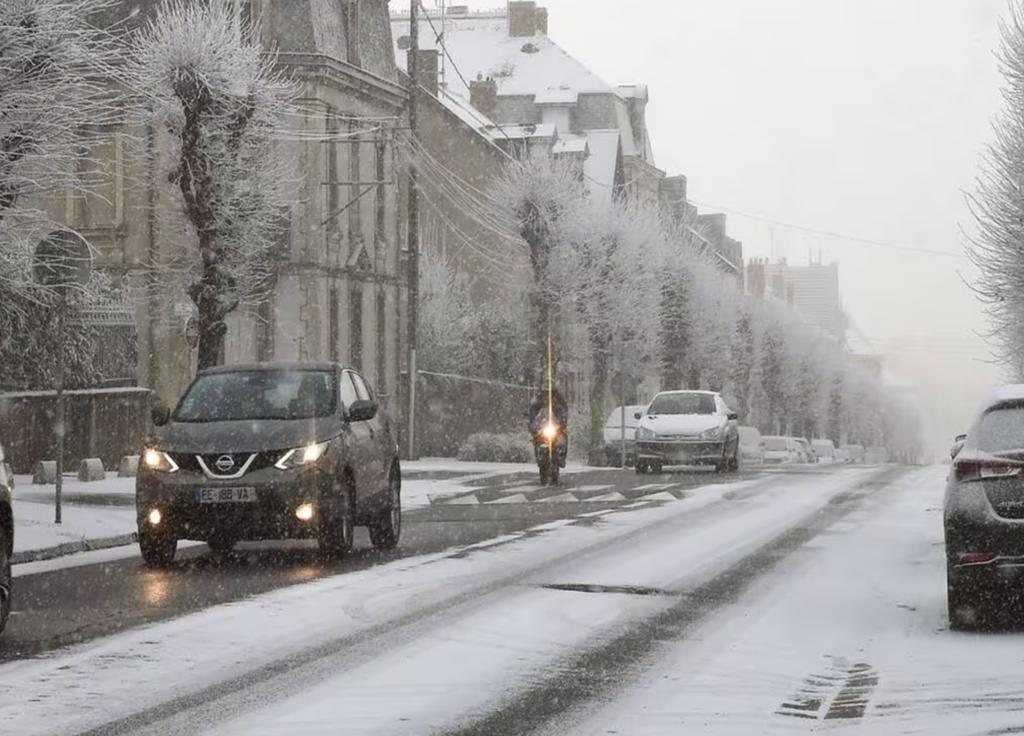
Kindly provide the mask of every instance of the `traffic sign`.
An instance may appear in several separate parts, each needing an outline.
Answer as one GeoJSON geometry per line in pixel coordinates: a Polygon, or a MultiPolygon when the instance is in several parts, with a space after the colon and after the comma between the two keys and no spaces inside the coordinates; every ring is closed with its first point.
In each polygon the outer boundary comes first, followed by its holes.
{"type": "Polygon", "coordinates": [[[191,350],[195,350],[199,344],[200,334],[198,321],[195,316],[190,316],[185,323],[185,338],[187,346],[191,350]]]}

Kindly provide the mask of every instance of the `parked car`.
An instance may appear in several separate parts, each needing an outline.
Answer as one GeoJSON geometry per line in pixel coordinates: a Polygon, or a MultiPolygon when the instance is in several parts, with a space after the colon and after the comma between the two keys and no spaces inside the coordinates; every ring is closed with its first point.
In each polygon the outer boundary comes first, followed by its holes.
{"type": "Polygon", "coordinates": [[[397,546],[401,530],[401,474],[395,432],[389,417],[382,412],[369,385],[358,372],[333,363],[262,363],[219,367],[200,372],[172,412],[161,406],[153,409],[154,438],[144,452],[136,485],[138,536],[143,557],[150,565],[165,565],[173,560],[179,538],[205,541],[214,552],[228,552],[238,541],[315,538],[325,556],[343,555],[351,549],[355,525],[368,526],[372,544],[385,550],[397,546]]]}
{"type": "Polygon", "coordinates": [[[12,564],[14,537],[14,526],[12,496],[13,486],[13,477],[9,476],[6,469],[4,451],[0,445],[0,634],[4,630],[11,611],[13,578],[12,571],[12,564]]]}
{"type": "Polygon", "coordinates": [[[865,462],[869,464],[883,464],[889,461],[888,451],[883,447],[872,446],[874,447],[868,447],[865,454],[865,462]]]}
{"type": "Polygon", "coordinates": [[[854,463],[865,463],[866,452],[865,449],[862,445],[852,444],[843,445],[843,449],[849,454],[850,458],[849,462],[854,463]]]}
{"type": "Polygon", "coordinates": [[[816,439],[811,442],[811,446],[817,463],[831,463],[836,462],[836,449],[832,440],[826,439],[816,439]]]}
{"type": "Polygon", "coordinates": [[[762,464],[764,460],[761,444],[762,437],[760,433],[756,428],[750,427],[738,427],[739,440],[740,444],[740,457],[743,464],[762,464]]]}
{"type": "Polygon", "coordinates": [[[849,464],[853,462],[853,458],[848,450],[844,448],[837,448],[834,453],[835,461],[840,463],[849,464]]]}
{"type": "Polygon", "coordinates": [[[635,415],[646,411],[646,405],[632,405],[634,406],[617,407],[608,417],[603,428],[603,435],[606,459],[609,465],[616,467],[622,467],[622,445],[623,409],[625,413],[625,434],[626,466],[630,467],[635,465],[636,455],[635,433],[639,422],[635,415]]]}
{"type": "Polygon", "coordinates": [[[953,461],[946,487],[944,502],[944,528],[946,557],[948,614],[951,627],[958,629],[972,628],[981,622],[989,606],[995,603],[1019,599],[1021,570],[1024,565],[1024,384],[1001,387],[987,400],[963,441],[963,446],[953,461]]]}
{"type": "Polygon", "coordinates": [[[636,431],[637,453],[636,471],[640,473],[661,472],[666,465],[713,465],[717,472],[736,471],[739,467],[739,438],[737,414],[727,407],[719,393],[706,391],[668,391],[657,394],[646,410],[634,414],[639,423],[636,431]]]}
{"type": "Polygon", "coordinates": [[[762,440],[763,455],[765,464],[795,463],[800,461],[800,452],[794,438],[782,436],[765,436],[762,440]]]}
{"type": "Polygon", "coordinates": [[[812,463],[816,462],[816,459],[812,449],[810,443],[807,439],[798,437],[793,439],[795,439],[801,457],[800,462],[807,463],[812,463]]]}

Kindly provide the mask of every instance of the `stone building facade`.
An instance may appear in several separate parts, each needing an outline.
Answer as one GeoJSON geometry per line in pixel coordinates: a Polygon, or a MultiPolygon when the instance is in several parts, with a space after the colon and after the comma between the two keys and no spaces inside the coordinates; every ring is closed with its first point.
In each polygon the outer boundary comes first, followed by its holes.
{"type": "MultiPolygon", "coordinates": [[[[278,143],[291,165],[287,175],[293,204],[283,214],[275,281],[268,301],[244,306],[230,316],[225,361],[333,359],[358,367],[397,408],[407,310],[404,213],[398,204],[402,165],[398,147],[409,93],[398,80],[386,0],[237,0],[240,23],[259,16],[267,48],[275,49],[280,67],[294,79],[300,93],[278,143]]],[[[195,354],[186,346],[184,328],[190,309],[183,272],[190,243],[178,193],[152,173],[165,165],[170,143],[161,131],[126,126],[98,132],[96,145],[81,160],[95,181],[90,196],[68,194],[64,201],[48,203],[52,216],[81,232],[97,250],[97,266],[125,282],[133,296],[138,347],[138,382],[168,401],[174,402],[194,375],[195,354]]],[[[139,28],[159,4],[154,0],[123,0],[104,15],[103,22],[139,28]]]]}

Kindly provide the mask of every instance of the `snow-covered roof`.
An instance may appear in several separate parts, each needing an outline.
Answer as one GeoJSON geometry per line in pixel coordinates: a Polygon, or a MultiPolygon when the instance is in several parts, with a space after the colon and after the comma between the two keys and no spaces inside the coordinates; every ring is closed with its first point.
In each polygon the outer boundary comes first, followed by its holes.
{"type": "Polygon", "coordinates": [[[991,392],[988,402],[989,406],[1007,401],[1011,401],[1024,400],[1024,384],[1011,384],[998,387],[991,392]]]}
{"type": "Polygon", "coordinates": [[[552,151],[555,155],[564,154],[585,154],[589,153],[587,137],[578,135],[563,135],[554,145],[552,151]]]}
{"type": "MultiPolygon", "coordinates": [[[[468,97],[467,81],[492,76],[498,85],[498,94],[504,96],[528,96],[552,94],[563,96],[594,93],[619,94],[613,88],[542,33],[527,37],[509,37],[507,13],[503,11],[442,17],[436,13],[429,13],[420,20],[419,36],[421,49],[438,49],[437,35],[443,32],[447,53],[454,59],[466,83],[459,76],[446,58],[442,63],[447,65],[444,82],[457,93],[468,97]]],[[[410,21],[408,14],[396,14],[391,20],[398,67],[404,69],[407,61],[406,47],[410,21]]]]}
{"type": "Polygon", "coordinates": [[[482,135],[491,139],[495,138],[497,126],[488,118],[472,106],[467,98],[463,98],[450,90],[438,89],[438,98],[450,112],[482,135]]]}
{"type": "Polygon", "coordinates": [[[542,123],[534,125],[512,125],[494,126],[492,135],[496,138],[510,138],[514,139],[533,138],[550,138],[557,139],[558,133],[556,126],[552,123],[542,123]]]}

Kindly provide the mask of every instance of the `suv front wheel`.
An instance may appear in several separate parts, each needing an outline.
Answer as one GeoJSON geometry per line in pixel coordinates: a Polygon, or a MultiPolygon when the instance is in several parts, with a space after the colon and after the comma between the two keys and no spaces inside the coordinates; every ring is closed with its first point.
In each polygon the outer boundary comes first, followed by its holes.
{"type": "Polygon", "coordinates": [[[138,533],[138,541],[143,559],[150,567],[164,567],[170,564],[176,555],[177,545],[177,539],[163,532],[147,528],[141,528],[138,533]]]}
{"type": "Polygon", "coordinates": [[[320,514],[317,541],[322,558],[329,560],[345,556],[352,551],[354,535],[354,482],[349,474],[334,489],[336,497],[333,510],[320,514]]]}
{"type": "Polygon", "coordinates": [[[369,525],[368,530],[372,544],[379,550],[390,550],[397,547],[401,532],[402,517],[401,500],[401,473],[397,466],[392,470],[390,475],[387,506],[378,512],[376,517],[369,525]]]}
{"type": "Polygon", "coordinates": [[[11,611],[12,599],[12,583],[13,579],[11,561],[8,551],[9,541],[5,535],[5,530],[0,527],[0,633],[4,630],[11,611]]]}

